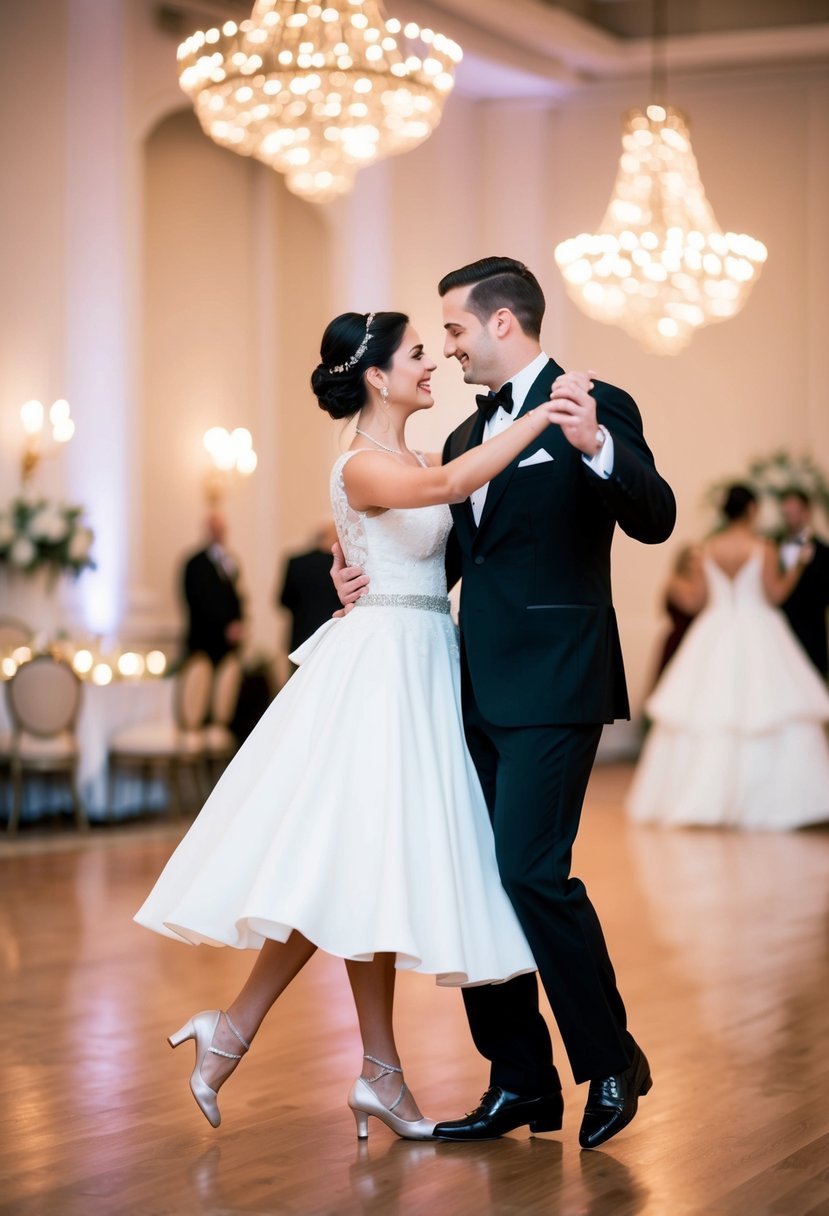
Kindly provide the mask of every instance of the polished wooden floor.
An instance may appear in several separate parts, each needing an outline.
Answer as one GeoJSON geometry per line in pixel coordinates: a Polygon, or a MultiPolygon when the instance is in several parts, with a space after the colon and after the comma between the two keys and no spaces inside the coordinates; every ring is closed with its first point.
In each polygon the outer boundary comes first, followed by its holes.
{"type": "MultiPolygon", "coordinates": [[[[18,842],[0,845],[0,906],[2,953],[0,1112],[0,1211],[5,1216],[265,1216],[556,1214],[560,1216],[812,1216],[829,1212],[829,922],[829,830],[772,835],[630,828],[620,809],[630,770],[615,766],[596,769],[576,856],[602,917],[635,1033],[651,1059],[655,1084],[634,1123],[602,1151],[580,1153],[576,1140],[584,1094],[565,1077],[566,1116],[563,1133],[532,1138],[523,1130],[497,1142],[472,1146],[402,1142],[372,1119],[368,1144],[358,1143],[345,1096],[361,1054],[343,968],[339,961],[317,955],[272,1013],[250,1054],[221,1095],[223,1126],[211,1130],[189,1095],[190,1044],[172,1054],[164,1038],[192,1012],[227,1002],[252,956],[176,944],[139,929],[130,919],[175,843],[174,826],[100,829],[81,842],[72,832],[24,830],[18,842]]],[[[475,1104],[486,1083],[485,1070],[470,1044],[458,992],[437,989],[428,977],[400,977],[397,1024],[409,1080],[426,1113],[450,1118],[475,1104]]]]}

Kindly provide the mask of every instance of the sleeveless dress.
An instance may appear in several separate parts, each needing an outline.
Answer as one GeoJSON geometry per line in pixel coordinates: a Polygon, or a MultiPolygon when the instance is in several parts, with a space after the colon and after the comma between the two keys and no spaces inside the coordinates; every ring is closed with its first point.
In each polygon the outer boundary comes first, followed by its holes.
{"type": "Polygon", "coordinates": [[[707,554],[702,560],[709,596],[645,706],[652,722],[627,800],[628,813],[635,821],[679,825],[722,826],[756,829],[788,829],[829,820],[829,747],[822,723],[829,718],[829,693],[792,633],[782,613],[767,602],[762,583],[763,553],[757,550],[731,579],[707,554]]]}
{"type": "Polygon", "coordinates": [[[377,952],[395,952],[397,967],[436,975],[439,985],[494,983],[535,969],[535,962],[498,876],[492,831],[478,778],[465,744],[462,728],[457,630],[449,614],[443,555],[452,520],[447,506],[390,511],[371,517],[349,508],[342,469],[356,451],[339,457],[332,471],[331,496],[335,522],[349,564],[362,564],[371,580],[370,593],[346,617],[328,621],[290,657],[300,665],[236,755],[135,917],[138,924],[190,943],[258,949],[266,938],[284,941],[295,928],[330,955],[368,961],[377,952]]]}

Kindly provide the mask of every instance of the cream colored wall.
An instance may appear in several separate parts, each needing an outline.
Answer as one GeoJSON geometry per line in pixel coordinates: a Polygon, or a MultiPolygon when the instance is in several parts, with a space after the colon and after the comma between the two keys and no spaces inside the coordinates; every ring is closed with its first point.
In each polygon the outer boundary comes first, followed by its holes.
{"type": "Polygon", "coordinates": [[[185,110],[165,119],[147,140],[145,158],[142,449],[142,544],[134,593],[158,627],[168,633],[179,627],[181,612],[179,589],[182,559],[202,543],[208,461],[201,439],[210,426],[249,428],[260,460],[256,475],[229,487],[222,506],[229,525],[228,545],[238,554],[244,576],[253,645],[273,650],[278,636],[272,595],[284,551],[305,542],[313,525],[327,513],[326,473],[333,450],[331,424],[316,407],[307,385],[310,371],[317,359],[318,337],[326,317],[325,231],[318,212],[288,195],[280,180],[256,163],[221,150],[203,136],[193,115],[185,110]]]}
{"type": "MultiPolygon", "coordinates": [[[[56,118],[65,102],[66,72],[65,23],[62,7],[44,0],[33,0],[29,5],[1,6],[0,37],[16,70],[0,72],[2,170],[0,174],[0,453],[0,479],[4,497],[16,490],[20,441],[19,406],[33,397],[49,403],[66,394],[64,358],[65,340],[65,310],[60,275],[66,252],[66,232],[63,220],[64,126],[56,118]],[[21,83],[38,79],[38,106],[32,106],[30,95],[21,83]]],[[[62,465],[51,463],[43,467],[40,484],[50,495],[63,492],[62,465]]]]}
{"type": "MultiPolygon", "coordinates": [[[[294,200],[270,171],[215,148],[198,130],[176,86],[175,40],[155,29],[144,0],[113,0],[100,51],[120,68],[94,75],[94,89],[78,89],[76,77],[90,66],[75,53],[73,87],[66,54],[93,17],[93,0],[36,0],[1,13],[9,69],[0,81],[4,105],[0,309],[0,471],[5,485],[14,481],[18,448],[17,409],[29,395],[51,399],[65,392],[70,370],[89,367],[90,329],[67,324],[67,311],[81,307],[84,258],[91,305],[111,315],[122,348],[109,397],[96,388],[87,426],[98,436],[110,410],[130,444],[127,476],[107,481],[114,515],[124,518],[128,612],[122,630],[170,634],[181,626],[175,599],[175,564],[196,539],[201,513],[202,431],[212,423],[250,425],[262,461],[256,475],[228,500],[232,544],[240,553],[250,590],[255,642],[273,647],[281,627],[270,602],[282,554],[303,542],[327,507],[327,471],[342,436],[317,408],[306,385],[325,321],[344,308],[400,307],[409,312],[433,352],[443,346],[436,281],[449,269],[490,252],[527,259],[549,297],[544,346],[567,366],[588,366],[634,393],[660,466],[676,488],[680,514],[675,541],[653,550],[618,539],[614,558],[617,601],[635,704],[641,702],[659,624],[658,590],[677,544],[709,526],[701,494],[710,480],[742,472],[750,457],[781,445],[829,463],[827,312],[829,181],[829,71],[814,67],[676,79],[670,99],[687,110],[702,177],[721,226],[750,232],[769,244],[770,260],[743,313],[731,323],[702,330],[684,354],[668,360],[644,353],[623,332],[588,321],[566,298],[552,255],[557,240],[599,223],[616,173],[622,112],[647,100],[637,83],[591,87],[562,104],[450,101],[440,130],[421,148],[360,173],[353,196],[320,210],[294,200]],[[77,211],[84,194],[66,167],[72,144],[91,129],[94,175],[120,216],[119,256],[99,288],[101,244],[88,219],[100,206],[100,188],[90,189],[88,214],[77,211]],[[123,148],[113,147],[115,123],[92,122],[90,108],[120,113],[123,148]],[[29,113],[25,81],[39,78],[39,106],[29,113]]],[[[441,363],[435,382],[439,405],[412,427],[415,443],[434,448],[471,407],[455,365],[441,363]]],[[[43,470],[46,489],[79,493],[96,471],[90,454],[43,470]]]]}

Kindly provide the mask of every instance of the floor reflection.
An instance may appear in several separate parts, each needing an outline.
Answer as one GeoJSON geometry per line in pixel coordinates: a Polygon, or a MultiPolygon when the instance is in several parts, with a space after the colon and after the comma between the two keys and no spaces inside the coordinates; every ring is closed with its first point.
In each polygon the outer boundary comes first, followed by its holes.
{"type": "Polygon", "coordinates": [[[792,1020],[792,1007],[809,1000],[817,984],[826,984],[829,851],[829,833],[822,831],[767,834],[711,830],[666,830],[644,828],[631,830],[628,841],[635,868],[637,885],[649,904],[651,924],[657,936],[670,948],[670,969],[692,994],[704,1030],[744,1062],[766,1061],[771,1046],[784,1039],[792,1020]]]}

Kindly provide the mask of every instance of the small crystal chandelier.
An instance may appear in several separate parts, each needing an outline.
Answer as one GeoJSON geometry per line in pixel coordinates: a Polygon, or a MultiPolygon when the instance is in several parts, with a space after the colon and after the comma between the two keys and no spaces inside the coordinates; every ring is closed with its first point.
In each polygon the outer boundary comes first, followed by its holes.
{"type": "MultiPolygon", "coordinates": [[[[735,316],[741,309],[767,257],[766,247],[752,236],[721,231],[702,185],[684,114],[666,104],[650,104],[644,112],[635,108],[626,115],[619,166],[611,199],[597,234],[582,233],[559,244],[554,253],[570,296],[591,318],[622,327],[646,348],[659,354],[675,354],[688,344],[697,328],[735,316]]],[[[664,96],[665,75],[663,66],[661,88],[655,68],[651,91],[664,96]]],[[[664,1],[661,10],[664,30],[664,1]]]]}
{"type": "Polygon", "coordinates": [[[214,141],[241,154],[253,156],[286,175],[286,185],[293,193],[315,202],[328,201],[351,190],[357,170],[382,157],[408,151],[424,141],[438,125],[462,52],[456,43],[431,30],[385,18],[379,0],[257,0],[248,20],[192,34],[178,49],[180,85],[192,100],[201,126],[214,141]]]}

